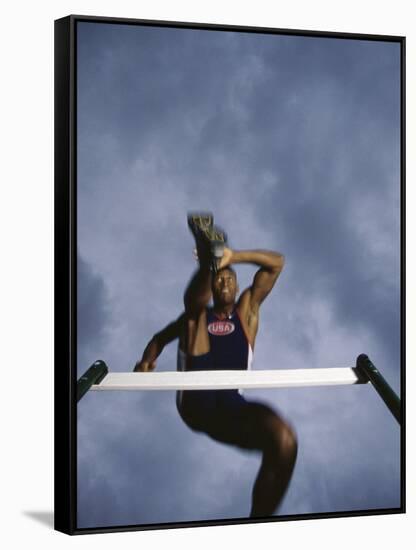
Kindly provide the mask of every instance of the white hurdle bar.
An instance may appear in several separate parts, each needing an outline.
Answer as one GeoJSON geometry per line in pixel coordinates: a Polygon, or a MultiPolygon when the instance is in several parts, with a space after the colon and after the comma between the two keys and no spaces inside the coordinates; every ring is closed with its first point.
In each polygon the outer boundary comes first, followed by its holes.
{"type": "Polygon", "coordinates": [[[202,390],[281,388],[340,385],[347,385],[369,382],[357,373],[356,368],[312,368],[310,369],[272,370],[252,370],[248,371],[240,370],[182,371],[146,372],[112,372],[107,374],[99,384],[93,384],[89,389],[95,391],[122,390],[132,391],[137,390],[202,390]]]}
{"type": "Polygon", "coordinates": [[[105,362],[97,359],[77,382],[77,403],[89,390],[98,391],[121,390],[196,390],[244,389],[279,388],[341,385],[364,384],[370,382],[398,422],[402,423],[403,407],[400,399],[386,381],[367,355],[362,354],[357,357],[356,367],[346,368],[320,368],[279,370],[254,370],[250,371],[240,370],[184,371],[142,372],[110,372],[105,362]]]}

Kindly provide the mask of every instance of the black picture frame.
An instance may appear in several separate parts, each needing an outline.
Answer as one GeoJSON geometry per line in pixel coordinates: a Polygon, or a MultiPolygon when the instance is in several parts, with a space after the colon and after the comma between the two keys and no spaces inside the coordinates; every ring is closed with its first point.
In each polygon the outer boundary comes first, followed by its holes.
{"type": "MultiPolygon", "coordinates": [[[[71,535],[156,529],[163,529],[311,519],[402,513],[406,512],[405,499],[405,392],[406,388],[405,365],[405,42],[405,37],[380,35],[268,28],[176,22],[74,15],[55,20],[55,379],[54,383],[55,401],[55,529],[71,535]],[[92,22],[104,25],[120,25],[230,32],[238,32],[277,35],[372,41],[393,42],[400,45],[400,157],[401,161],[400,196],[400,289],[401,309],[400,316],[401,390],[402,400],[395,404],[396,417],[401,419],[400,455],[401,467],[401,494],[399,507],[342,512],[312,513],[256,519],[243,518],[159,523],[83,528],[77,527],[77,386],[79,392],[79,382],[77,378],[77,25],[83,22],[92,22]]],[[[96,378],[92,378],[89,385],[100,382],[96,378]]],[[[372,381],[377,389],[377,382],[372,381]]]]}

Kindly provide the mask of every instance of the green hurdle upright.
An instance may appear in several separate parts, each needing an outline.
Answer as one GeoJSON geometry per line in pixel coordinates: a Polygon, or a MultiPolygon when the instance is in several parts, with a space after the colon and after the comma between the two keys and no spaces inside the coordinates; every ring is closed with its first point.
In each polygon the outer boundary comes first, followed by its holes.
{"type": "Polygon", "coordinates": [[[92,385],[100,383],[108,373],[108,368],[105,362],[101,360],[96,360],[91,366],[80,378],[77,383],[77,403],[91,387],[92,385]]]}
{"type": "Polygon", "coordinates": [[[358,372],[369,381],[382,399],[399,424],[401,424],[401,402],[399,398],[378,370],[370,360],[368,356],[364,354],[360,354],[357,359],[356,366],[358,372]]]}

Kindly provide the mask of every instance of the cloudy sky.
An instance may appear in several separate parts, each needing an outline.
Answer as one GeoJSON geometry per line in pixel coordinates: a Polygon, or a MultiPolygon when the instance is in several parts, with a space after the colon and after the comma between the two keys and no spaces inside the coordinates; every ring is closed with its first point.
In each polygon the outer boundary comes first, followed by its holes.
{"type": "MultiPolygon", "coordinates": [[[[213,210],[216,222],[227,230],[231,247],[238,249],[265,248],[285,253],[287,264],[273,292],[263,305],[253,369],[353,367],[358,354],[366,352],[395,390],[400,392],[400,149],[400,56],[399,43],[104,24],[78,23],[78,376],[100,357],[112,371],[131,371],[151,336],[181,313],[183,291],[195,267],[192,240],[186,224],[187,210],[213,210]]],[[[78,527],[96,527],[248,517],[252,487],[261,456],[222,445],[190,430],[176,413],[174,392],[155,392],[89,392],[78,405],[78,527]]],[[[400,437],[399,426],[370,386],[248,391],[247,396],[270,404],[291,422],[299,438],[299,453],[293,479],[278,514],[285,515],[391,508],[400,506],[400,437]]],[[[176,343],[170,344],[158,360],[158,370],[176,370],[176,343]]],[[[241,289],[250,284],[256,268],[237,265],[241,289]]]]}

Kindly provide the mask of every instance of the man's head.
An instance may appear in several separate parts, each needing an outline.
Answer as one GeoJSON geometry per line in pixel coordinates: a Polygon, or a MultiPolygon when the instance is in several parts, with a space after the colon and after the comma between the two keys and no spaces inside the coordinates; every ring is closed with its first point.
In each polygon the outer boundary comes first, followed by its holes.
{"type": "Polygon", "coordinates": [[[219,270],[212,278],[212,290],[214,305],[217,306],[226,306],[235,303],[237,294],[238,294],[239,290],[236,273],[231,267],[226,267],[219,270]]]}

